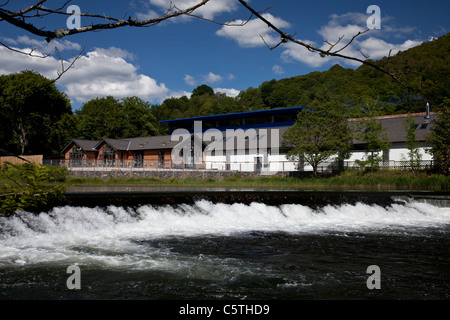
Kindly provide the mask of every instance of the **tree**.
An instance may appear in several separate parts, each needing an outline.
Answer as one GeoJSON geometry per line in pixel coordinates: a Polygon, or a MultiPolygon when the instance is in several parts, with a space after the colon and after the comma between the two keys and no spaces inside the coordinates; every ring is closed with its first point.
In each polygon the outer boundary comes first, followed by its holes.
{"type": "Polygon", "coordinates": [[[406,133],[406,139],[407,143],[409,160],[411,169],[420,169],[420,162],[422,158],[420,151],[417,146],[416,135],[416,124],[413,117],[410,114],[405,118],[404,125],[406,133]]]}
{"type": "Polygon", "coordinates": [[[288,158],[292,161],[298,161],[303,158],[307,162],[313,167],[314,176],[317,176],[317,169],[320,163],[329,159],[333,156],[342,157],[346,157],[351,147],[351,137],[346,118],[343,115],[340,106],[330,102],[314,102],[312,111],[304,111],[298,114],[297,119],[293,126],[285,133],[284,137],[286,142],[286,146],[290,148],[288,154],[288,158]]]}
{"type": "Polygon", "coordinates": [[[63,116],[72,114],[70,102],[66,95],[58,90],[53,83],[49,84],[48,79],[39,74],[32,71],[23,71],[20,73],[0,76],[0,114],[2,121],[0,132],[1,143],[4,148],[15,154],[42,154],[45,156],[53,155],[55,146],[50,138],[58,122],[63,116]]]}
{"type": "Polygon", "coordinates": [[[76,111],[78,118],[78,138],[97,140],[105,138],[124,138],[150,136],[160,134],[158,123],[153,113],[149,103],[137,97],[129,97],[125,98],[120,101],[110,96],[103,98],[99,98],[93,99],[85,103],[80,110],[76,111]]]}
{"type": "Polygon", "coordinates": [[[51,157],[60,158],[62,149],[67,146],[68,143],[75,137],[77,137],[79,128],[79,120],[77,116],[71,113],[72,114],[64,114],[58,122],[56,122],[50,138],[54,147],[52,151],[51,157]]]}
{"type": "Polygon", "coordinates": [[[433,127],[430,134],[427,138],[427,142],[431,145],[431,149],[426,151],[433,155],[434,160],[435,160],[438,167],[443,174],[448,175],[450,171],[450,114],[448,104],[450,103],[450,99],[446,99],[447,105],[437,119],[433,121],[433,127]]]}
{"type": "Polygon", "coordinates": [[[123,137],[140,137],[156,135],[160,134],[157,121],[154,115],[151,110],[149,103],[137,97],[128,97],[123,99],[120,103],[126,120],[127,126],[123,137]]]}
{"type": "Polygon", "coordinates": [[[355,137],[360,140],[365,144],[366,160],[357,160],[358,164],[363,167],[367,167],[371,170],[376,170],[379,168],[379,164],[382,159],[380,152],[385,151],[389,148],[389,141],[387,135],[382,131],[386,130],[378,120],[372,116],[363,119],[357,124],[356,128],[357,132],[355,137]]]}
{"type": "Polygon", "coordinates": [[[210,95],[210,96],[214,95],[214,90],[210,87],[207,85],[203,84],[194,89],[190,98],[205,95],[210,95]]]}
{"type": "Polygon", "coordinates": [[[93,99],[85,103],[80,110],[75,111],[79,119],[79,138],[85,139],[98,140],[105,138],[123,138],[127,129],[127,125],[123,111],[119,101],[111,96],[104,98],[99,98],[93,99]]]}
{"type": "Polygon", "coordinates": [[[243,109],[245,111],[261,110],[264,109],[264,104],[263,100],[261,96],[261,91],[258,87],[257,89],[250,87],[246,90],[240,92],[236,99],[243,109]]]}

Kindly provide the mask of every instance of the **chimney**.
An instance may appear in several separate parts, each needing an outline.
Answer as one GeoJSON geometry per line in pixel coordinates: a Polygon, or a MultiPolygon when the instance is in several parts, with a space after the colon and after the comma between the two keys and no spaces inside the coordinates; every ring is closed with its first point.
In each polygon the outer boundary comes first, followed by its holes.
{"type": "Polygon", "coordinates": [[[426,105],[426,111],[425,122],[429,122],[430,116],[430,106],[428,102],[426,105]]]}

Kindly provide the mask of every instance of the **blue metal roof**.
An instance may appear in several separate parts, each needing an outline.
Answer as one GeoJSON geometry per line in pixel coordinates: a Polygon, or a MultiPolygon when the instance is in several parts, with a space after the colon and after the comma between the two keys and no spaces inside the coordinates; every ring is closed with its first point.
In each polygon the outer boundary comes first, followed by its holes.
{"type": "Polygon", "coordinates": [[[291,114],[297,113],[303,110],[303,109],[312,110],[311,108],[303,107],[290,107],[286,108],[282,108],[263,110],[243,112],[227,114],[223,114],[197,117],[177,119],[169,120],[163,120],[158,122],[162,123],[171,124],[178,122],[189,122],[205,120],[224,120],[235,119],[250,118],[255,117],[276,115],[291,114]]]}

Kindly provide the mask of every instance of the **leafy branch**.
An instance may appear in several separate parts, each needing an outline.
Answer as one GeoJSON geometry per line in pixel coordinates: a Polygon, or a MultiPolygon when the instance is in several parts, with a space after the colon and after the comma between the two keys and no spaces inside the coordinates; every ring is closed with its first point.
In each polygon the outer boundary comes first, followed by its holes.
{"type": "Polygon", "coordinates": [[[40,165],[36,165],[29,162],[21,164],[12,164],[6,161],[0,168],[0,197],[1,201],[0,208],[0,215],[9,216],[17,213],[22,210],[27,210],[36,209],[49,204],[55,200],[61,200],[64,196],[67,185],[50,185],[53,183],[64,181],[66,178],[66,168],[56,168],[40,165]]]}

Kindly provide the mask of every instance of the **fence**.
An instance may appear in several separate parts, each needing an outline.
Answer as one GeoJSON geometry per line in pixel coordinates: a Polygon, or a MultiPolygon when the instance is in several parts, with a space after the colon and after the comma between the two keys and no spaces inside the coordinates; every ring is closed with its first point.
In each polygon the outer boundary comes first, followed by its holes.
{"type": "MultiPolygon", "coordinates": [[[[26,161],[14,156],[3,156],[1,157],[0,158],[0,165],[1,165],[6,162],[8,162],[12,164],[19,164],[26,163],[26,161]]],[[[24,155],[19,157],[27,160],[32,163],[37,164],[43,164],[43,155],[24,155]]]]}
{"type": "MultiPolygon", "coordinates": [[[[62,166],[66,167],[72,171],[100,171],[123,170],[135,171],[156,170],[198,170],[221,171],[252,172],[259,172],[263,173],[272,172],[287,172],[302,171],[306,172],[313,171],[312,167],[308,165],[299,170],[297,163],[290,161],[271,161],[267,163],[255,162],[238,162],[210,161],[199,164],[192,163],[184,163],[178,164],[171,161],[125,160],[44,160],[43,163],[47,165],[62,166]]],[[[432,169],[434,166],[434,161],[429,160],[412,163],[409,161],[388,161],[378,163],[378,168],[405,170],[421,170],[432,169]]],[[[341,166],[336,162],[321,162],[317,169],[318,173],[328,173],[338,171],[342,169],[357,169],[361,168],[357,161],[345,161],[341,166]]]]}

